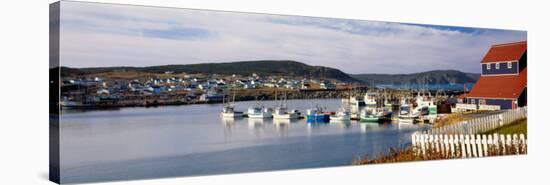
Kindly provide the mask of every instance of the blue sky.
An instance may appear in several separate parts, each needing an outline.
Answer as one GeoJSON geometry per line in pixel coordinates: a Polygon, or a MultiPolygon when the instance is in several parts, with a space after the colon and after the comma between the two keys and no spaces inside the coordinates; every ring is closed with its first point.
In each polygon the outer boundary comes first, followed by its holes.
{"type": "Polygon", "coordinates": [[[492,44],[511,42],[526,40],[528,32],[520,31],[458,27],[337,19],[211,11],[89,3],[64,1],[61,10],[61,65],[73,67],[140,66],[147,66],[173,64],[187,64],[209,62],[225,62],[251,60],[295,60],[311,65],[319,65],[337,68],[348,73],[410,73],[440,69],[453,69],[468,72],[479,72],[479,62],[492,44]]]}

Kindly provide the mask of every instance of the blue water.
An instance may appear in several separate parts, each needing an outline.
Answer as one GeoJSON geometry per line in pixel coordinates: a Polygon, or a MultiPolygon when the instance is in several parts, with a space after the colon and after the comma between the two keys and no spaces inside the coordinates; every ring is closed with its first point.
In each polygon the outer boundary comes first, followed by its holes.
{"type": "Polygon", "coordinates": [[[442,89],[443,90],[456,91],[460,91],[464,90],[465,85],[467,89],[471,90],[474,84],[475,83],[460,83],[458,84],[408,84],[404,84],[400,85],[392,84],[377,84],[376,87],[381,88],[402,89],[413,89],[417,90],[421,89],[430,90],[438,90],[442,89]]]}
{"type": "MultiPolygon", "coordinates": [[[[63,112],[60,119],[61,182],[69,183],[137,179],[182,176],[190,176],[261,171],[351,165],[353,159],[368,154],[385,152],[391,147],[401,147],[410,144],[410,133],[425,127],[414,125],[384,124],[367,124],[355,122],[319,124],[308,124],[305,119],[294,121],[255,120],[243,119],[229,120],[220,118],[219,113],[223,105],[213,104],[209,105],[170,106],[154,108],[124,108],[119,110],[76,112],[63,112]]],[[[303,112],[312,105],[318,104],[334,111],[340,106],[341,100],[288,100],[289,107],[298,109],[303,112]]],[[[237,102],[237,110],[244,111],[256,102],[237,102]]],[[[264,101],[265,106],[273,106],[276,102],[264,101]]]]}

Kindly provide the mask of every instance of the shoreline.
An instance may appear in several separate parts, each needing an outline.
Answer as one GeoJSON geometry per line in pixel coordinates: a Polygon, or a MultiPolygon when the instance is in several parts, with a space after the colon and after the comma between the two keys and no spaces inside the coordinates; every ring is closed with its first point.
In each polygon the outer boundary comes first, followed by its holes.
{"type": "MultiPolygon", "coordinates": [[[[269,89],[235,90],[224,95],[219,95],[212,99],[201,99],[197,96],[189,97],[187,93],[173,93],[143,96],[131,95],[121,95],[121,98],[115,100],[109,99],[103,102],[102,101],[91,103],[82,103],[70,106],[64,105],[60,102],[60,109],[85,109],[93,110],[112,109],[128,107],[153,107],[166,106],[183,105],[206,104],[215,104],[234,101],[232,95],[235,94],[234,102],[249,101],[263,101],[281,99],[293,100],[308,99],[334,99],[345,98],[351,96],[361,96],[373,89],[362,88],[360,89],[353,89],[343,88],[341,89],[327,89],[291,90],[269,89]]],[[[390,101],[398,101],[400,97],[407,96],[415,93],[414,91],[397,89],[386,89],[384,93],[387,93],[390,101]]],[[[452,94],[455,95],[463,93],[449,90],[448,95],[452,94]]],[[[381,89],[377,89],[373,91],[378,91],[381,89]]]]}

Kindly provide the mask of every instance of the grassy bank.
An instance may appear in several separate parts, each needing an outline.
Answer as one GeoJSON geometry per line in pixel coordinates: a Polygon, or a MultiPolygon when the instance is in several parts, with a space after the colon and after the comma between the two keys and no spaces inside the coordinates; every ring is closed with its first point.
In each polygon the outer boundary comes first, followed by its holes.
{"type": "Polygon", "coordinates": [[[449,125],[457,124],[461,122],[471,120],[469,119],[474,119],[480,116],[481,115],[491,115],[491,111],[477,111],[473,112],[457,113],[452,113],[445,116],[441,119],[436,121],[436,123],[432,126],[435,128],[441,127],[449,125]]]}
{"type": "Polygon", "coordinates": [[[355,165],[375,164],[388,163],[402,162],[415,161],[419,161],[424,160],[422,156],[416,155],[411,147],[406,147],[408,148],[397,150],[399,149],[394,149],[392,147],[387,155],[380,154],[375,156],[370,157],[366,155],[353,161],[352,164],[355,165]]]}
{"type": "MultiPolygon", "coordinates": [[[[451,155],[447,152],[446,154],[440,150],[434,148],[425,150],[425,155],[421,152],[420,148],[415,149],[412,147],[408,147],[404,149],[398,150],[390,149],[390,152],[386,155],[381,155],[370,158],[367,156],[362,157],[353,161],[352,164],[355,165],[376,164],[387,163],[403,162],[418,161],[437,160],[452,159],[462,159],[461,149],[457,148],[455,153],[451,155]]],[[[505,150],[503,147],[497,148],[490,148],[484,157],[510,155],[527,154],[526,149],[521,146],[507,145],[505,150]]]]}
{"type": "MultiPolygon", "coordinates": [[[[415,161],[433,160],[450,159],[457,159],[457,157],[443,154],[435,150],[427,150],[426,155],[422,155],[418,152],[414,148],[410,146],[402,149],[390,149],[386,155],[380,154],[373,156],[364,156],[353,161],[352,164],[355,165],[373,164],[388,163],[402,162],[415,161]]],[[[520,119],[510,124],[481,134],[495,134],[493,133],[502,134],[523,134],[527,137],[527,119],[520,119]]],[[[506,146],[509,148],[506,150],[499,149],[495,150],[489,150],[488,154],[489,156],[510,155],[515,155],[514,151],[525,151],[525,148],[520,147],[514,148],[514,146],[506,146]]],[[[450,119],[462,119],[455,117],[450,117],[450,119]]],[[[460,149],[456,149],[456,151],[460,151],[460,149]]]]}
{"type": "Polygon", "coordinates": [[[521,119],[511,124],[492,130],[482,134],[491,134],[495,133],[502,134],[525,134],[523,135],[527,136],[527,119],[521,119]]]}

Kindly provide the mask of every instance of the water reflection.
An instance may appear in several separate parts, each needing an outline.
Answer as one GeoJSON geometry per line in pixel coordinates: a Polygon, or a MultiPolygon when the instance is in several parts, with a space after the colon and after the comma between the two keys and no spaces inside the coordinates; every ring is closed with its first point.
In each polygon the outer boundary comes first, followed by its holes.
{"type": "Polygon", "coordinates": [[[329,124],[336,125],[340,128],[342,128],[346,130],[347,130],[351,129],[352,121],[348,120],[346,121],[342,121],[332,122],[329,124]]]}
{"type": "Polygon", "coordinates": [[[289,124],[291,123],[291,120],[289,119],[273,119],[273,123],[276,125],[289,124]]]}
{"type": "Polygon", "coordinates": [[[225,126],[231,126],[235,124],[236,119],[243,119],[241,118],[232,118],[222,117],[222,124],[225,126]]]}
{"type": "Polygon", "coordinates": [[[248,128],[251,130],[255,130],[262,129],[264,126],[264,122],[266,122],[269,120],[261,119],[248,119],[248,128]]]}
{"type": "Polygon", "coordinates": [[[236,134],[237,129],[236,126],[236,121],[238,120],[242,120],[242,118],[222,118],[222,123],[224,130],[224,137],[226,141],[230,140],[234,134],[236,134]]]}
{"type": "MultiPolygon", "coordinates": [[[[410,143],[410,133],[424,128],[420,125],[410,125],[367,123],[361,123],[354,121],[323,123],[307,123],[306,119],[287,120],[236,118],[238,119],[222,119],[219,113],[224,106],[220,104],[202,104],[185,106],[170,106],[154,108],[124,108],[117,111],[89,111],[65,113],[60,115],[60,130],[62,163],[61,170],[69,179],[63,180],[75,182],[112,177],[145,178],[160,176],[164,174],[185,175],[215,174],[231,172],[246,172],[262,170],[287,169],[349,165],[356,156],[374,152],[385,151],[389,148],[410,143]],[[218,164],[213,166],[209,163],[218,164]]],[[[327,105],[327,110],[335,110],[342,105],[340,99],[309,100],[288,100],[288,106],[303,112],[312,104],[327,105]]],[[[241,111],[256,104],[254,101],[237,103],[236,110],[241,111]]],[[[265,106],[276,106],[276,101],[262,101],[265,106]]]]}
{"type": "Polygon", "coordinates": [[[279,135],[279,136],[284,137],[288,136],[288,132],[290,125],[291,120],[285,119],[274,119],[273,121],[273,125],[275,129],[279,135]]]}
{"type": "Polygon", "coordinates": [[[361,131],[363,133],[365,133],[373,131],[380,127],[378,123],[360,123],[361,131]]]}

